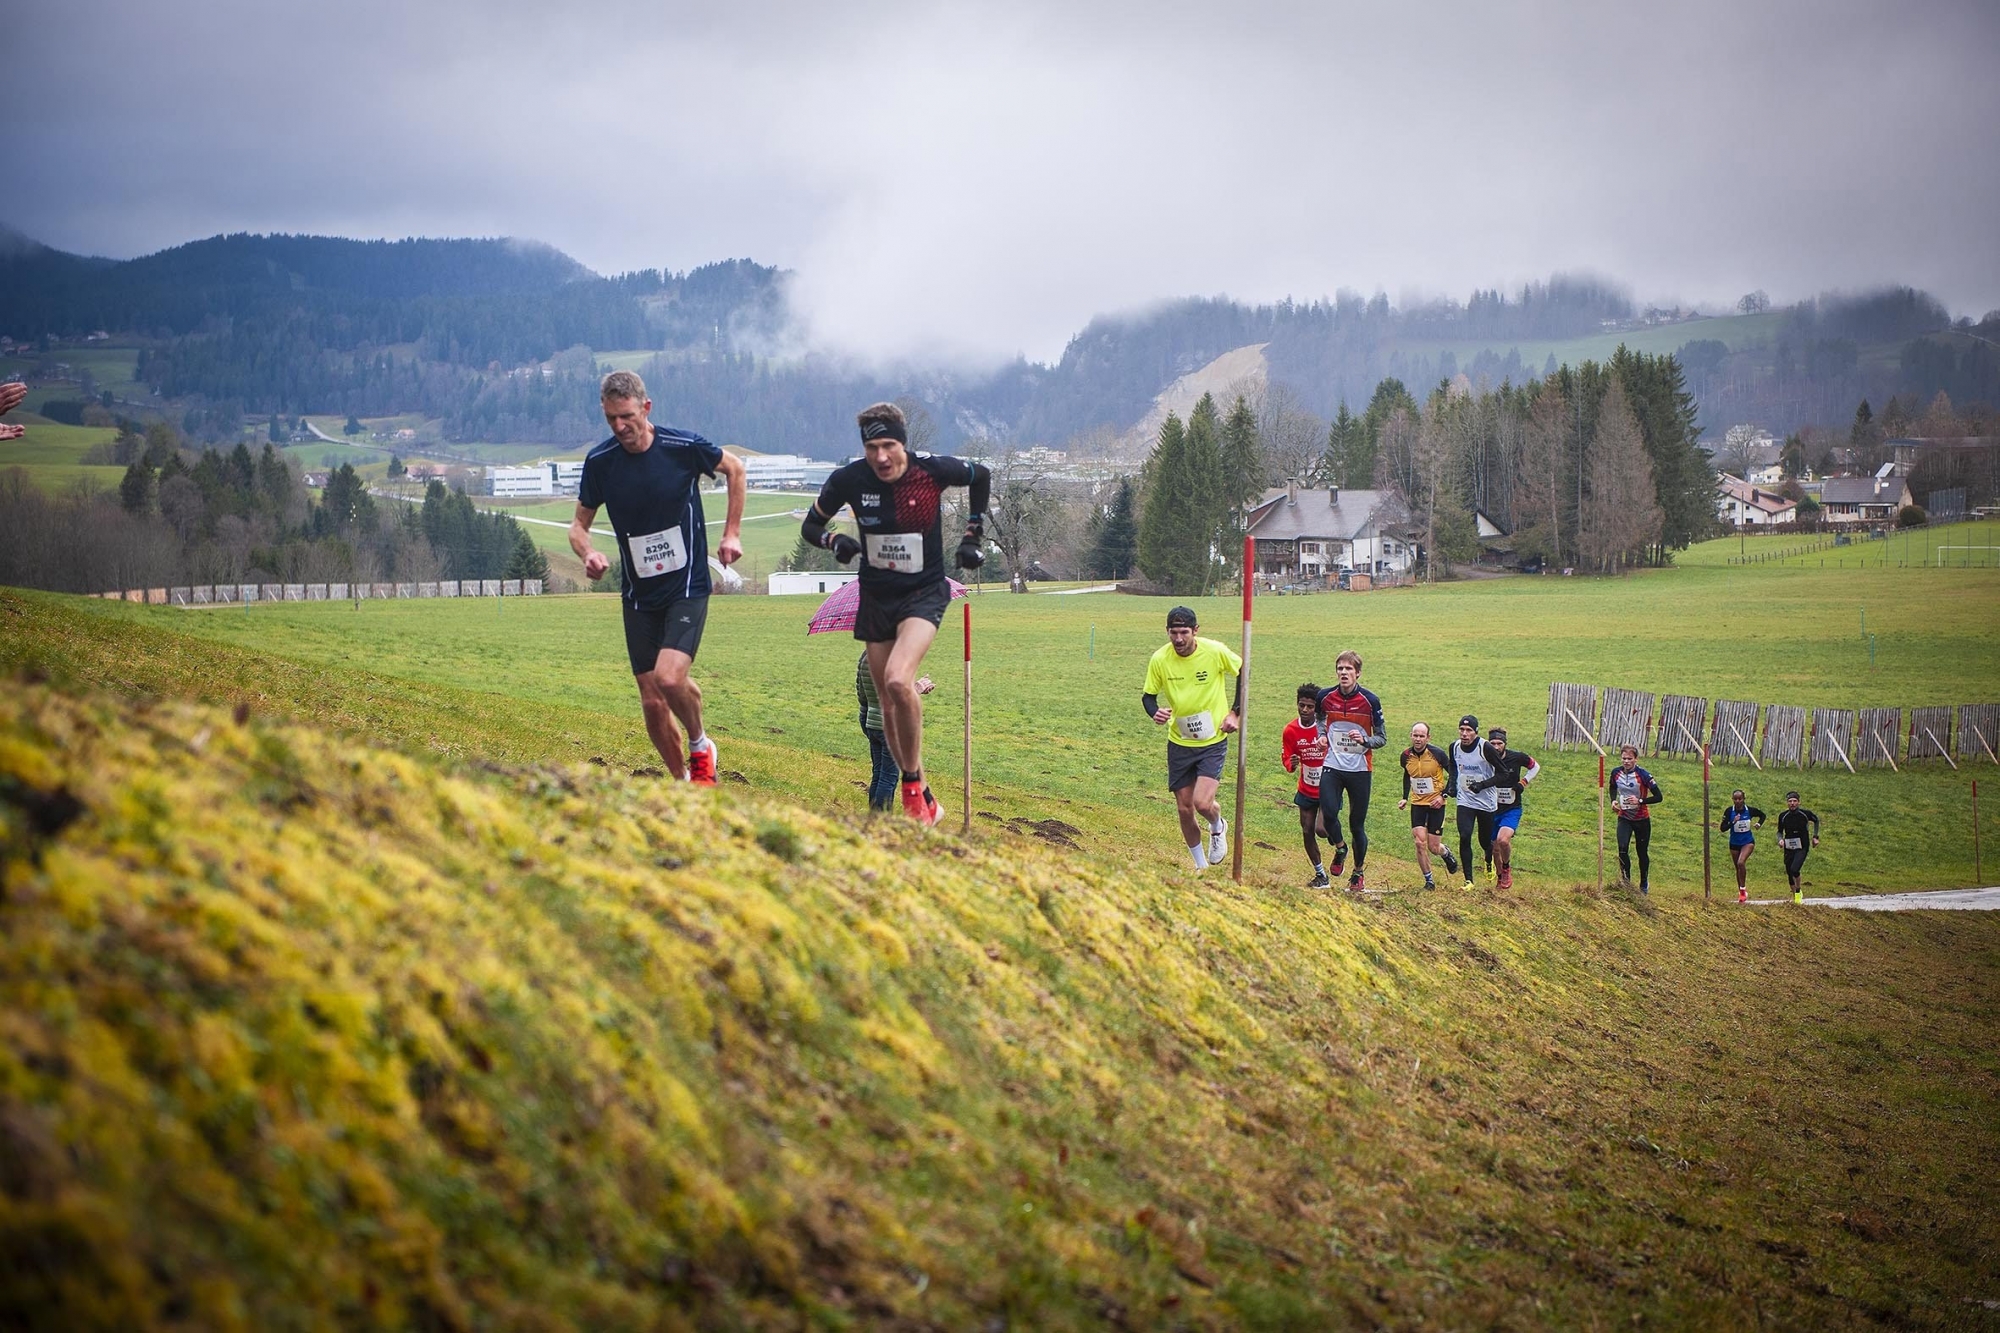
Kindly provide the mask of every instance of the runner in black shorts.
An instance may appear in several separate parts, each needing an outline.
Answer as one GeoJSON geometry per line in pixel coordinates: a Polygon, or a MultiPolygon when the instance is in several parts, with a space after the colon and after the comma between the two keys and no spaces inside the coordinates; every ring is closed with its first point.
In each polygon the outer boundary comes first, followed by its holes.
{"type": "Polygon", "coordinates": [[[1448,874],[1456,874],[1459,864],[1445,847],[1442,837],[1445,802],[1452,774],[1450,757],[1443,749],[1431,744],[1428,724],[1420,721],[1412,726],[1410,747],[1399,756],[1402,770],[1402,797],[1397,808],[1408,808],[1418,864],[1427,890],[1435,887],[1430,857],[1440,856],[1448,874]]]}
{"type": "Polygon", "coordinates": [[[1810,848],[1820,844],[1820,821],[1815,813],[1801,807],[1799,792],[1791,791],[1786,794],[1787,808],[1777,818],[1779,842],[1794,903],[1802,903],[1802,872],[1809,851],[1807,830],[1810,825],[1810,848]]]}
{"type": "Polygon", "coordinates": [[[1363,659],[1350,649],[1339,654],[1336,660],[1337,687],[1321,692],[1319,711],[1330,748],[1321,774],[1320,797],[1327,833],[1335,842],[1333,875],[1341,874],[1349,844],[1340,837],[1340,812],[1345,797],[1353,845],[1354,867],[1347,887],[1354,892],[1365,888],[1364,867],[1369,847],[1365,824],[1371,792],[1373,751],[1386,743],[1382,708],[1378,697],[1359,685],[1363,659]]]}
{"type": "Polygon", "coordinates": [[[593,549],[590,530],[599,506],[607,509],[621,555],[621,600],[628,657],[639,691],[646,728],[669,773],[710,787],[716,784],[717,750],[703,730],[701,691],[688,674],[705,626],[710,577],[704,514],[697,483],[701,476],[723,476],[727,489],[726,525],[715,556],[726,567],[741,557],[740,526],[745,498],[745,471],[742,462],[695,433],[653,425],[648,417],[653,405],[638,374],[623,370],[604,377],[600,403],[614,435],[591,450],[585,461],[569,538],[590,579],[604,575],[610,559],[593,549]],[[685,757],[676,718],[687,733],[685,757]]]}
{"type": "Polygon", "coordinates": [[[954,557],[959,568],[977,568],[983,561],[982,542],[991,475],[983,465],[953,457],[908,452],[906,415],[893,403],[877,403],[857,415],[865,456],[837,470],[827,481],[800,528],[804,541],[830,550],[843,565],[862,554],[855,638],[863,642],[880,700],[886,738],[900,768],[904,813],[931,827],[943,814],[922,772],[922,714],[915,679],[951,597],[943,563],[940,498],[947,486],[968,486],[971,515],[954,557]],[[844,506],[853,509],[862,539],[832,531],[828,526],[844,506]]]}

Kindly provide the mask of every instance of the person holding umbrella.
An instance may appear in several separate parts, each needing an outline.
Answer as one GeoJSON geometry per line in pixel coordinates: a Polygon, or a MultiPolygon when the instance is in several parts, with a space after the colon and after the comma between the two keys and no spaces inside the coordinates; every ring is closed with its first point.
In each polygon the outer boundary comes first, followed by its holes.
{"type": "Polygon", "coordinates": [[[906,414],[893,403],[876,403],[857,414],[864,455],[831,475],[800,526],[804,541],[831,551],[842,565],[862,554],[854,637],[865,645],[869,670],[880,700],[886,742],[900,770],[902,806],[906,814],[927,826],[936,826],[943,813],[923,774],[921,705],[915,680],[951,597],[944,570],[940,502],[945,488],[968,487],[970,516],[954,556],[958,568],[978,568],[983,562],[984,527],[991,473],[981,464],[949,456],[908,451],[906,414]],[[852,510],[862,535],[860,540],[828,527],[844,506],[852,510]]]}

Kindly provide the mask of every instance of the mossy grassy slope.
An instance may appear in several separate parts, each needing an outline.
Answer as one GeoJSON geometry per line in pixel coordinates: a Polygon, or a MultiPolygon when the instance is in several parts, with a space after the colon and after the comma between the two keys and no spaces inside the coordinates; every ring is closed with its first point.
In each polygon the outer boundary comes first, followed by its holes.
{"type": "Polygon", "coordinates": [[[562,731],[517,730],[448,690],[386,689],[358,675],[301,721],[337,676],[128,626],[122,672],[104,659],[95,620],[9,597],[7,653],[56,680],[13,679],[0,704],[0,1026],[0,1325],[80,1327],[971,1327],[1001,1316],[1022,1327],[1604,1326],[1962,1326],[1996,1296],[1995,1162],[2000,1148],[2000,922],[1988,915],[1875,915],[1643,901],[1565,886],[1511,898],[1398,894],[1371,904],[1150,873],[1124,856],[830,819],[752,790],[701,792],[533,754],[562,731]],[[267,701],[237,716],[174,696],[233,693],[267,701]]]}

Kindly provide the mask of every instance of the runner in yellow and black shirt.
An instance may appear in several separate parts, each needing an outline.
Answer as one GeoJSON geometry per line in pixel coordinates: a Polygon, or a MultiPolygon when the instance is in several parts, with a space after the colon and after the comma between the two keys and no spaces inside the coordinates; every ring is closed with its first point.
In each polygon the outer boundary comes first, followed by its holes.
{"type": "Polygon", "coordinates": [[[1197,872],[1227,856],[1227,822],[1221,817],[1217,795],[1230,733],[1238,731],[1241,705],[1241,658],[1219,641],[1197,637],[1197,618],[1192,608],[1177,605],[1167,614],[1168,644],[1156,651],[1149,662],[1141,704],[1155,724],[1172,726],[1167,752],[1168,783],[1175,796],[1182,833],[1197,872]],[[1197,821],[1197,815],[1206,824],[1206,839],[1197,821]]]}
{"type": "Polygon", "coordinates": [[[1436,888],[1430,862],[1433,855],[1441,856],[1448,874],[1456,874],[1459,865],[1441,839],[1445,802],[1452,773],[1450,756],[1444,750],[1430,743],[1428,724],[1419,721],[1411,728],[1411,745],[1399,756],[1403,772],[1402,796],[1397,808],[1409,808],[1417,860],[1427,889],[1436,888]]]}

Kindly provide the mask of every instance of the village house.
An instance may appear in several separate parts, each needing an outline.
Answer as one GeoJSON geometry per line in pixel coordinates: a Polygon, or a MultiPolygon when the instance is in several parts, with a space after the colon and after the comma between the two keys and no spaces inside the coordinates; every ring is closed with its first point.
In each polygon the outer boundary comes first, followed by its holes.
{"type": "MultiPolygon", "coordinates": [[[[1899,476],[1877,474],[1866,477],[1835,477],[1824,479],[1820,494],[1823,519],[1830,524],[1857,525],[1874,525],[1892,523],[1901,509],[1913,503],[1907,483],[1899,476]]],[[[1882,473],[1889,473],[1892,465],[1885,464],[1882,473]]]]}
{"type": "Polygon", "coordinates": [[[1796,502],[1776,492],[1739,479],[1726,473],[1718,473],[1716,483],[1718,517],[1724,522],[1733,526],[1779,526],[1793,523],[1798,515],[1796,502]]]}
{"type": "Polygon", "coordinates": [[[1248,532],[1256,541],[1257,576],[1281,583],[1322,583],[1345,571],[1363,572],[1375,577],[1405,575],[1413,569],[1418,554],[1410,511],[1394,493],[1374,490],[1343,490],[1338,487],[1303,489],[1296,483],[1268,491],[1248,510],[1248,532]]]}

